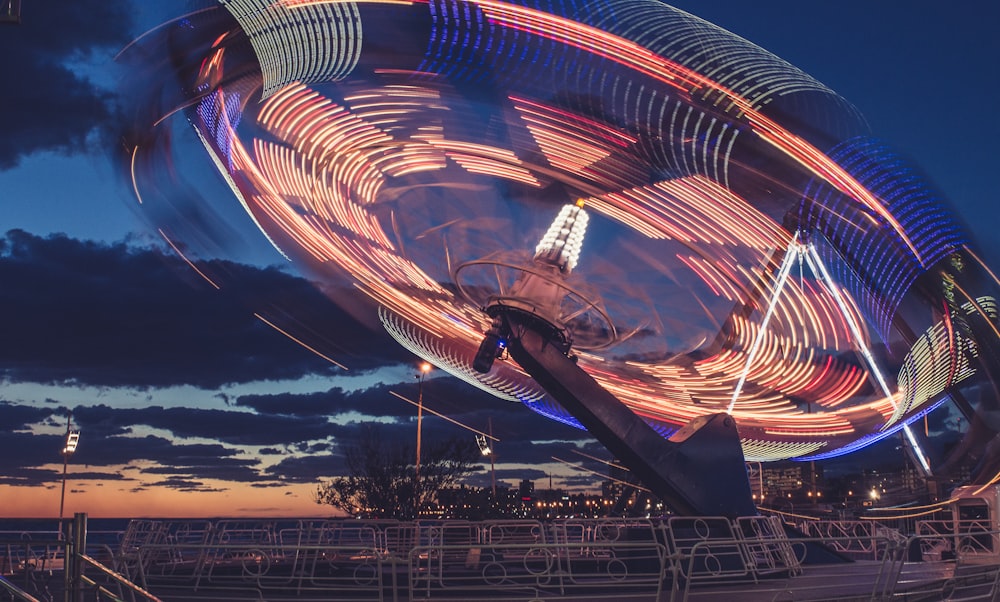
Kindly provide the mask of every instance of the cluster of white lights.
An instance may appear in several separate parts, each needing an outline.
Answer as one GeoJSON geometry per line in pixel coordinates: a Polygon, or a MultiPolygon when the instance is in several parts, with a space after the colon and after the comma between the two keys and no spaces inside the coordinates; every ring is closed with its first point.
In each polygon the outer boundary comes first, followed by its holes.
{"type": "Polygon", "coordinates": [[[786,442],[780,441],[770,441],[748,438],[740,440],[746,462],[773,461],[792,457],[796,457],[816,452],[827,444],[822,441],[786,442]]]}
{"type": "Polygon", "coordinates": [[[362,45],[362,26],[358,5],[348,2],[274,2],[270,0],[220,0],[222,5],[234,16],[248,37],[258,59],[263,77],[262,97],[267,98],[291,82],[311,83],[342,79],[355,68],[360,58],[362,45]]]}
{"type": "MultiPolygon", "coordinates": [[[[975,374],[971,358],[978,356],[978,349],[974,343],[952,327],[949,321],[942,320],[927,329],[915,342],[904,360],[898,375],[898,381],[903,394],[892,418],[892,422],[934,399],[948,388],[975,374]]],[[[968,302],[961,307],[968,316],[979,310],[992,321],[998,313],[993,297],[978,297],[974,303],[968,302]]]]}
{"type": "Polygon", "coordinates": [[[583,201],[579,201],[574,205],[567,205],[563,206],[556,218],[537,246],[535,252],[534,260],[557,266],[560,270],[568,273],[577,265],[589,217],[587,213],[582,209],[583,201]]]}
{"type": "Polygon", "coordinates": [[[74,453],[78,447],[80,436],[80,432],[71,432],[67,433],[65,445],[62,453],[66,455],[74,453]]]}

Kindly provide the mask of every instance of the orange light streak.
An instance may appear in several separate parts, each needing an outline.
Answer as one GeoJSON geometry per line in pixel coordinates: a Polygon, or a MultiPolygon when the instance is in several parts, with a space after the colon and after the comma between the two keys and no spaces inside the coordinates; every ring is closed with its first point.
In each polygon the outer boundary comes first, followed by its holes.
{"type": "Polygon", "coordinates": [[[158,229],[157,231],[177,255],[186,263],[200,276],[207,282],[216,289],[220,291],[221,287],[210,278],[203,272],[189,259],[185,255],[179,248],[166,234],[162,229],[158,229]]]}
{"type": "Polygon", "coordinates": [[[346,366],[334,360],[288,332],[282,329],[259,314],[255,312],[253,315],[266,324],[275,330],[314,354],[344,370],[349,370],[346,366]]]}
{"type": "Polygon", "coordinates": [[[760,137],[780,150],[815,175],[862,204],[875,214],[883,218],[902,239],[915,258],[922,264],[923,260],[905,231],[892,214],[865,188],[835,162],[804,140],[792,134],[754,108],[752,103],[734,91],[728,89],[694,71],[666,59],[631,41],[587,25],[535,9],[507,4],[493,0],[469,0],[481,7],[485,16],[500,25],[539,35],[619,63],[647,76],[684,92],[705,88],[712,90],[732,102],[746,118],[753,129],[760,137]]]}

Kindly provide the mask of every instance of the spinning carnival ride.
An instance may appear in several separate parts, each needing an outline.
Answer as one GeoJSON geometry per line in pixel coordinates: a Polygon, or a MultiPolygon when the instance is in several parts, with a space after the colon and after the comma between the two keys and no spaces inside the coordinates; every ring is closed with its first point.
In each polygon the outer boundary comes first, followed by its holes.
{"type": "Polygon", "coordinates": [[[710,23],[658,2],[643,0],[587,2],[218,0],[162,26],[127,51],[145,65],[126,141],[129,171],[142,204],[169,239],[197,255],[207,235],[174,205],[182,196],[161,167],[184,163],[180,149],[169,144],[177,123],[189,124],[242,207],[269,241],[361,320],[376,321],[407,349],[476,386],[556,420],[579,425],[579,417],[508,352],[509,314],[528,326],[664,439],[685,425],[723,413],[734,418],[746,460],[819,459],[847,453],[903,430],[916,466],[932,468],[907,425],[949,398],[973,420],[994,407],[998,348],[996,280],[978,259],[939,195],[904,160],[871,136],[861,115],[837,94],[786,62],[710,23]],[[964,399],[972,389],[984,392],[978,409],[964,399]],[[169,56],[165,65],[150,64],[153,56],[169,56]]]}

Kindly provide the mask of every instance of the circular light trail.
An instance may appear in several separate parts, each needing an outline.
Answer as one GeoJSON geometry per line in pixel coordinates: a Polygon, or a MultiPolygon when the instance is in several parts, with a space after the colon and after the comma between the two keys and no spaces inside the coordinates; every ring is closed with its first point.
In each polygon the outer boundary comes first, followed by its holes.
{"type": "MultiPolygon", "coordinates": [[[[195,251],[209,248],[207,230],[186,217],[174,177],[186,159],[169,142],[183,116],[237,200],[269,242],[316,279],[333,298],[377,320],[406,348],[476,386],[562,422],[575,423],[518,365],[502,357],[486,375],[471,369],[478,345],[491,325],[481,301],[510,290],[561,207],[581,198],[590,220],[564,287],[579,306],[568,326],[580,367],[666,437],[699,416],[728,410],[738,423],[748,461],[824,457],[851,451],[892,434],[955,391],[990,378],[997,339],[996,280],[978,263],[940,196],[905,161],[872,137],[859,113],[837,94],[781,59],[707,22],[658,2],[632,0],[595,3],[430,0],[426,2],[333,2],[314,0],[220,0],[165,26],[126,53],[167,52],[168,63],[145,71],[126,145],[137,197],[170,238],[195,251]]],[[[208,206],[231,204],[233,199],[213,198],[208,206]]]]}

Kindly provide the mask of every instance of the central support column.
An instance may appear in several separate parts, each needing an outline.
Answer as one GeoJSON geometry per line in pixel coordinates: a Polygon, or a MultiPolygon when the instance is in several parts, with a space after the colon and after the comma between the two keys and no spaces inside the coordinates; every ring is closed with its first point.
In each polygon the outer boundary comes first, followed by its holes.
{"type": "Polygon", "coordinates": [[[730,415],[722,413],[697,418],[668,439],[664,438],[582,369],[543,333],[547,330],[531,316],[520,311],[492,308],[508,338],[508,349],[511,356],[526,371],[647,487],[677,514],[732,517],[756,515],[736,424],[730,415]]]}

